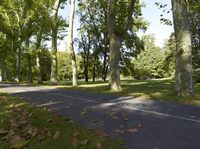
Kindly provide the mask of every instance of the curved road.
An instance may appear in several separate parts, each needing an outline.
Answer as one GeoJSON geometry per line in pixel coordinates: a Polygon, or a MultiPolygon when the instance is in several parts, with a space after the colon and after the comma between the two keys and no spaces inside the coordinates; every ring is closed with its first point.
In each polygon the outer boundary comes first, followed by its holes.
{"type": "Polygon", "coordinates": [[[200,149],[200,108],[191,106],[180,105],[150,100],[146,101],[141,99],[130,97],[122,97],[114,95],[103,94],[70,90],[58,89],[47,87],[35,87],[23,85],[4,84],[0,84],[0,92],[2,91],[29,101],[39,106],[44,106],[67,118],[73,119],[80,124],[89,129],[93,129],[99,131],[105,131],[112,139],[123,139],[129,148],[134,149],[200,149]]]}

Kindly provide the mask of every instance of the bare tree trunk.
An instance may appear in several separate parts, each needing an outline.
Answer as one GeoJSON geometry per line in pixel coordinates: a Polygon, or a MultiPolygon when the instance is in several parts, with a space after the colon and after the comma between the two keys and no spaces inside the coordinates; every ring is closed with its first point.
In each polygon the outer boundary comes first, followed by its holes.
{"type": "Polygon", "coordinates": [[[15,81],[18,82],[20,81],[20,71],[21,63],[20,65],[21,61],[21,57],[20,48],[18,48],[16,54],[16,63],[15,68],[16,66],[15,70],[16,68],[15,81]]]}
{"type": "Polygon", "coordinates": [[[42,84],[42,75],[41,71],[40,58],[40,51],[41,53],[40,49],[41,51],[40,47],[41,48],[42,34],[40,31],[37,35],[36,48],[36,52],[37,50],[36,55],[36,61],[37,75],[37,82],[38,84],[42,84]]]}
{"type": "Polygon", "coordinates": [[[110,75],[109,81],[109,85],[111,89],[116,91],[121,90],[120,77],[120,69],[119,65],[120,57],[120,51],[122,39],[115,34],[116,24],[116,17],[115,6],[116,0],[111,0],[109,1],[108,10],[107,14],[108,13],[107,19],[108,25],[107,23],[108,28],[109,40],[110,48],[109,46],[110,52],[110,71],[109,75],[110,75]]]}
{"type": "Polygon", "coordinates": [[[2,66],[2,61],[0,61],[0,82],[3,81],[3,77],[2,66]]]}
{"type": "Polygon", "coordinates": [[[74,86],[78,86],[77,77],[77,70],[76,57],[73,45],[73,27],[74,21],[75,5],[75,0],[71,0],[70,3],[70,11],[69,26],[69,34],[68,45],[68,49],[69,49],[71,53],[72,65],[72,77],[73,75],[72,81],[72,85],[74,86]]]}
{"type": "Polygon", "coordinates": [[[103,63],[102,79],[104,81],[106,81],[107,73],[107,65],[108,67],[107,61],[107,57],[108,57],[107,53],[107,49],[106,48],[103,54],[104,54],[103,63]]]}
{"type": "Polygon", "coordinates": [[[111,89],[116,91],[121,90],[120,77],[120,68],[119,64],[120,58],[121,39],[121,38],[116,36],[115,34],[110,34],[110,75],[109,84],[111,89]]]}
{"type": "MultiPolygon", "coordinates": [[[[94,61],[93,68],[93,75],[92,79],[93,77],[93,82],[95,82],[96,76],[96,65],[94,61]]],[[[96,60],[96,59],[95,58],[95,60],[96,60]]]]}
{"type": "Polygon", "coordinates": [[[30,53],[27,53],[27,57],[28,67],[28,79],[29,83],[33,83],[33,79],[32,70],[32,63],[31,58],[32,60],[31,55],[30,53]]]}
{"type": "Polygon", "coordinates": [[[60,0],[56,0],[54,5],[52,14],[53,18],[52,36],[52,55],[51,70],[50,82],[54,84],[57,84],[58,83],[57,72],[57,66],[58,68],[57,63],[57,40],[58,24],[58,12],[60,5],[60,0]]]}
{"type": "Polygon", "coordinates": [[[178,95],[181,96],[189,96],[194,94],[193,84],[192,73],[192,59],[191,38],[189,21],[188,14],[188,7],[187,0],[172,0],[173,17],[175,34],[176,42],[176,90],[178,95]]]}
{"type": "Polygon", "coordinates": [[[37,72],[37,78],[38,78],[37,82],[38,84],[42,84],[43,83],[41,70],[40,59],[40,55],[38,54],[36,58],[36,62],[37,72]]]}

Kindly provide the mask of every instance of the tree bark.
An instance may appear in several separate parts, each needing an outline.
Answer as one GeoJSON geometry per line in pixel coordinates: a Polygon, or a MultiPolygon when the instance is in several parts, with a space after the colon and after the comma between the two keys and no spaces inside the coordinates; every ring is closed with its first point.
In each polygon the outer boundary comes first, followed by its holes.
{"type": "Polygon", "coordinates": [[[32,68],[31,55],[30,53],[27,53],[27,57],[28,67],[28,79],[29,83],[33,83],[33,77],[32,72],[32,68]]]}
{"type": "Polygon", "coordinates": [[[16,63],[15,68],[16,66],[15,70],[16,69],[15,79],[13,79],[17,82],[21,81],[20,80],[20,74],[21,60],[21,55],[20,50],[21,52],[20,48],[18,48],[16,54],[16,63]]]}
{"type": "Polygon", "coordinates": [[[119,64],[120,58],[120,54],[121,42],[122,42],[121,38],[116,36],[116,35],[112,33],[112,34],[109,35],[110,41],[110,76],[109,83],[111,90],[112,90],[116,91],[121,90],[120,77],[120,68],[119,64]]]}
{"type": "Polygon", "coordinates": [[[2,67],[2,61],[0,61],[0,82],[4,81],[3,80],[3,76],[2,67]]]}
{"type": "Polygon", "coordinates": [[[57,40],[58,24],[58,12],[60,5],[60,0],[56,0],[54,5],[52,14],[53,18],[52,36],[52,55],[51,70],[50,82],[53,84],[57,84],[58,83],[57,72],[57,66],[58,68],[57,63],[57,40]]]}
{"type": "Polygon", "coordinates": [[[38,84],[42,84],[42,75],[41,71],[40,58],[40,54],[41,50],[40,52],[41,48],[40,50],[41,46],[42,36],[42,32],[39,32],[37,36],[36,47],[36,52],[37,50],[36,55],[36,61],[37,75],[37,82],[38,84]]]}
{"type": "Polygon", "coordinates": [[[192,55],[190,27],[189,23],[188,12],[188,7],[187,0],[172,0],[172,3],[173,17],[175,34],[176,42],[176,90],[178,95],[181,96],[190,96],[194,94],[193,82],[192,73],[192,55]]]}
{"type": "Polygon", "coordinates": [[[75,0],[71,0],[70,3],[70,11],[69,26],[69,34],[68,45],[68,49],[69,49],[71,53],[72,65],[72,86],[76,86],[74,87],[78,86],[77,75],[77,70],[76,57],[73,45],[73,27],[74,21],[75,5],[75,0]]]}
{"type": "Polygon", "coordinates": [[[112,90],[116,91],[121,90],[120,77],[120,69],[119,65],[120,57],[121,40],[119,36],[118,38],[117,35],[115,33],[116,25],[115,27],[116,21],[116,15],[115,6],[116,0],[109,0],[107,19],[108,25],[107,23],[108,29],[109,38],[110,60],[110,72],[109,85],[111,89],[112,90]]]}

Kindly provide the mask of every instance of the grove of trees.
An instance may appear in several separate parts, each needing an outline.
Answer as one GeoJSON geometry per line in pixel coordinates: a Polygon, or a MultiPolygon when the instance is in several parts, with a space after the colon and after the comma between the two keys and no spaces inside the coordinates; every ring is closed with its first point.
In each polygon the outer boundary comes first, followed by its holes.
{"type": "MultiPolygon", "coordinates": [[[[170,77],[175,77],[177,95],[184,96],[190,96],[194,95],[194,82],[200,81],[200,0],[189,1],[185,0],[172,0],[172,8],[174,31],[166,42],[163,48],[155,46],[155,37],[152,35],[137,36],[139,31],[145,31],[148,27],[148,22],[143,18],[141,10],[144,5],[138,0],[42,0],[0,0],[0,81],[14,81],[18,82],[23,81],[42,83],[49,80],[52,84],[56,84],[60,81],[65,80],[72,80],[72,86],[78,86],[78,79],[84,79],[86,82],[91,81],[95,82],[98,79],[108,82],[111,90],[121,90],[120,76],[138,79],[148,79],[170,77]],[[74,17],[76,14],[79,19],[80,25],[78,29],[79,38],[74,38],[74,17]],[[60,9],[68,8],[67,5],[70,5],[69,14],[69,19],[65,19],[58,14],[60,9]],[[66,40],[67,48],[62,53],[58,48],[58,40],[66,40]],[[63,35],[62,32],[67,32],[68,38],[63,35]]],[[[162,9],[167,5],[161,3],[155,3],[162,9]]],[[[169,25],[172,23],[165,23],[169,25]]]]}

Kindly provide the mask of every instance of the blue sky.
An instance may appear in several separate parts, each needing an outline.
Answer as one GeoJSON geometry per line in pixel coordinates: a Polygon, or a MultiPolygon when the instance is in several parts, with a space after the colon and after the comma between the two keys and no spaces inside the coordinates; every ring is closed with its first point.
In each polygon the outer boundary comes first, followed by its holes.
{"type": "MultiPolygon", "coordinates": [[[[161,2],[168,5],[166,9],[169,10],[171,9],[171,0],[142,0],[146,5],[147,6],[142,9],[142,13],[145,20],[147,20],[150,24],[145,34],[154,34],[156,39],[156,45],[162,47],[164,43],[165,40],[168,39],[168,38],[173,31],[173,26],[169,26],[161,24],[160,19],[161,18],[160,15],[162,12],[162,10],[158,9],[158,7],[154,4],[157,2],[161,2]]],[[[172,20],[172,14],[170,10],[170,13],[164,13],[163,16],[165,18],[172,20]]]]}
{"type": "MultiPolygon", "coordinates": [[[[155,4],[157,2],[161,2],[164,4],[168,4],[167,9],[170,10],[171,6],[171,0],[141,0],[141,2],[144,2],[146,6],[142,10],[143,18],[149,22],[150,24],[146,32],[144,33],[139,33],[140,36],[144,34],[154,34],[156,41],[156,45],[162,47],[164,43],[165,40],[168,39],[168,38],[172,31],[173,33],[173,26],[169,26],[161,24],[160,19],[160,15],[162,12],[162,10],[158,9],[155,4]]],[[[59,15],[60,15],[67,19],[69,16],[69,6],[66,6],[65,9],[61,10],[59,10],[59,15]]],[[[79,20],[77,16],[75,16],[74,29],[74,37],[78,37],[77,27],[78,29],[79,27],[79,20]]],[[[59,49],[61,50],[65,50],[66,48],[66,44],[67,38],[65,38],[65,40],[59,42],[59,49]]],[[[169,19],[172,20],[172,16],[171,11],[169,14],[165,13],[164,16],[164,17],[169,19]]]]}

